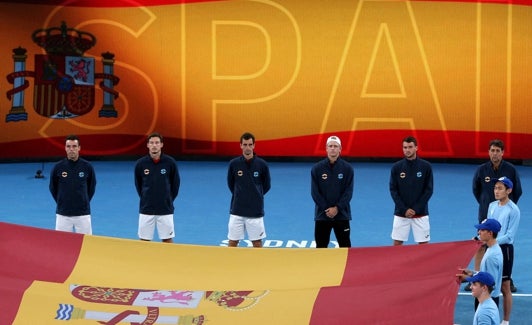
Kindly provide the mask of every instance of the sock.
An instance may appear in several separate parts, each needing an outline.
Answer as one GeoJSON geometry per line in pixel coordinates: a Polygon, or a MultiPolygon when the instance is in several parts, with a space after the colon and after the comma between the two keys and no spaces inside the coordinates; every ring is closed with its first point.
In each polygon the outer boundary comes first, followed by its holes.
{"type": "Polygon", "coordinates": [[[502,321],[500,325],[509,325],[509,321],[503,320],[502,321]]]}

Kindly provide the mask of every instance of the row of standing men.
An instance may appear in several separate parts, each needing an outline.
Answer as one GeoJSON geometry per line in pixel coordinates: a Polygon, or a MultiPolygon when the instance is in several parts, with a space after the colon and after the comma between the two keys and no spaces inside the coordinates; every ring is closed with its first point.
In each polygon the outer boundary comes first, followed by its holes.
{"type": "MultiPolygon", "coordinates": [[[[499,214],[507,217],[502,228],[506,233],[498,238],[504,238],[503,247],[505,266],[502,278],[504,321],[508,321],[511,309],[511,292],[516,290],[511,279],[513,260],[513,242],[519,221],[519,211],[516,204],[522,193],[518,172],[512,164],[503,160],[504,144],[501,140],[496,139],[489,142],[489,161],[478,167],[473,178],[472,191],[479,205],[478,216],[479,225],[487,218],[496,218],[499,214]],[[507,179],[511,185],[504,183],[507,202],[501,200],[495,185],[500,178],[507,179]],[[516,206],[513,211],[496,209],[500,206],[516,206]]],[[[179,192],[180,178],[176,161],[170,156],[163,153],[164,137],[156,132],[148,135],[146,143],[148,154],[137,160],[134,171],[135,185],[139,198],[139,212],[138,235],[141,240],[151,241],[156,228],[162,242],[172,243],[175,235],[173,218],[174,202],[179,192]]],[[[351,209],[350,202],[353,194],[354,172],[352,165],[341,157],[342,144],[338,136],[329,136],[325,144],[326,157],[315,164],[311,170],[311,195],[315,203],[315,240],[317,248],[327,248],[333,231],[340,247],[351,247],[350,232],[351,209]]],[[[262,247],[262,241],[266,236],[264,221],[264,196],[271,188],[269,168],[265,160],[255,154],[255,136],[247,131],[239,137],[242,154],[228,162],[227,184],[232,194],[228,227],[228,247],[236,247],[246,234],[254,247],[262,247]]],[[[408,240],[411,230],[415,242],[426,245],[430,240],[429,201],[433,192],[433,177],[431,163],[417,156],[418,146],[416,137],[408,136],[402,140],[403,158],[392,165],[390,175],[389,190],[395,205],[391,237],[394,245],[401,245],[408,240]]],[[[90,202],[95,192],[96,184],[95,172],[90,162],[80,157],[80,139],[75,135],[68,135],[65,140],[66,157],[55,164],[51,172],[49,188],[56,203],[56,230],[92,234],[90,202]]],[[[483,244],[475,257],[475,270],[482,270],[481,264],[487,246],[483,244]]],[[[469,284],[465,290],[472,290],[469,284]]]]}

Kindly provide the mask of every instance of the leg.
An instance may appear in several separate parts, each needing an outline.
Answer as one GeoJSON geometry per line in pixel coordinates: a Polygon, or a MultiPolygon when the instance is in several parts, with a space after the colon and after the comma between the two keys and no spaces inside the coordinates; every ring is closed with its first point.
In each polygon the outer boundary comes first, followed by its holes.
{"type": "Polygon", "coordinates": [[[253,240],[252,243],[253,247],[257,248],[261,248],[262,246],[262,240],[260,239],[258,240],[253,240]]]}
{"type": "Polygon", "coordinates": [[[511,312],[513,303],[513,299],[511,291],[511,277],[513,268],[514,252],[514,246],[511,244],[505,244],[501,245],[500,244],[503,255],[503,272],[501,289],[503,300],[503,321],[509,322],[511,312]]]}
{"type": "Polygon", "coordinates": [[[85,234],[89,235],[92,235],[91,216],[89,215],[82,215],[84,216],[74,217],[73,216],[74,228],[77,234],[78,233],[85,234]]]}
{"type": "Polygon", "coordinates": [[[398,216],[394,216],[391,237],[393,240],[393,245],[396,246],[403,245],[404,241],[408,240],[411,224],[412,219],[398,216]]]}
{"type": "Polygon", "coordinates": [[[228,247],[237,247],[239,243],[239,240],[229,240],[228,243],[228,247]]]}
{"type": "Polygon", "coordinates": [[[244,218],[245,227],[248,237],[251,241],[254,248],[258,248],[263,247],[262,239],[266,237],[265,225],[264,224],[264,220],[263,216],[258,218],[244,218]]]}
{"type": "Polygon", "coordinates": [[[173,239],[175,236],[175,231],[173,219],[173,214],[169,214],[165,215],[160,215],[156,217],[157,219],[157,223],[156,221],[157,226],[158,234],[162,242],[167,243],[173,243],[173,239]]]}
{"type": "Polygon", "coordinates": [[[412,225],[412,231],[414,240],[419,244],[427,244],[430,240],[430,224],[429,217],[428,215],[417,218],[415,218],[411,219],[412,225]]]}
{"type": "Polygon", "coordinates": [[[244,218],[242,217],[230,214],[228,225],[228,247],[237,247],[239,243],[240,239],[244,239],[244,218]]]}
{"type": "Polygon", "coordinates": [[[73,232],[73,224],[70,219],[70,217],[67,217],[62,215],[56,214],[56,223],[55,230],[69,232],[73,232]]]}
{"type": "Polygon", "coordinates": [[[328,221],[315,221],[315,230],[314,235],[316,244],[316,248],[327,248],[329,244],[330,240],[330,235],[332,228],[332,222],[328,221]]]}
{"type": "Polygon", "coordinates": [[[394,246],[398,246],[403,245],[403,241],[397,240],[393,240],[393,244],[394,246]]]}
{"type": "Polygon", "coordinates": [[[155,216],[151,215],[148,215],[140,213],[139,216],[139,220],[138,235],[140,240],[145,241],[151,241],[153,238],[153,236],[155,228],[155,216]]]}
{"type": "Polygon", "coordinates": [[[503,300],[503,320],[505,321],[509,321],[512,308],[513,300],[512,294],[510,288],[510,283],[511,281],[507,279],[508,280],[503,280],[501,288],[503,300]]]}
{"type": "Polygon", "coordinates": [[[349,220],[339,220],[337,221],[333,221],[333,227],[336,238],[340,247],[351,247],[350,234],[350,224],[349,220]]]}

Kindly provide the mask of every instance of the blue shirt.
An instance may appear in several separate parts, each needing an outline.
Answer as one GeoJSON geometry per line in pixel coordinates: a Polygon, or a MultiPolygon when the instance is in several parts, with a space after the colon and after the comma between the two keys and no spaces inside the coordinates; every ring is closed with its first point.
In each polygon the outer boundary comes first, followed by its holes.
{"type": "Polygon", "coordinates": [[[498,234],[496,239],[500,245],[505,244],[513,244],[520,220],[520,210],[515,203],[510,200],[506,204],[502,205],[499,204],[499,201],[495,201],[490,204],[488,210],[488,218],[496,219],[501,225],[501,229],[498,234]]]}
{"type": "Polygon", "coordinates": [[[492,246],[487,248],[486,252],[483,257],[481,261],[480,267],[480,271],[486,272],[491,274],[494,278],[495,282],[494,288],[491,294],[492,297],[497,297],[501,294],[501,290],[503,267],[503,256],[502,251],[498,243],[497,243],[492,246]]]}
{"type": "Polygon", "coordinates": [[[474,315],[473,321],[473,325],[499,325],[500,321],[499,309],[493,299],[487,299],[481,303],[480,303],[474,315]]]}

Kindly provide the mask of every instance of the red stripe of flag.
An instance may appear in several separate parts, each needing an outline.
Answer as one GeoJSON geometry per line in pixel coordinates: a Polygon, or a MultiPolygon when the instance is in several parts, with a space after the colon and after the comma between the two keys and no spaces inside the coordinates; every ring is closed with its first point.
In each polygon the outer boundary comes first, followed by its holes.
{"type": "Polygon", "coordinates": [[[83,235],[65,232],[58,232],[52,236],[48,234],[54,231],[5,223],[0,222],[0,297],[2,297],[2,312],[0,312],[0,324],[11,324],[15,318],[25,290],[36,280],[41,281],[63,283],[71,273],[77,261],[83,241],[83,235]]]}
{"type": "Polygon", "coordinates": [[[458,268],[467,266],[478,248],[478,242],[466,241],[420,245],[360,248],[350,248],[343,279],[340,286],[322,288],[316,299],[311,318],[311,324],[346,324],[346,319],[351,324],[385,324],[389,325],[418,324],[446,325],[453,324],[454,311],[459,285],[456,279],[458,268]]]}

